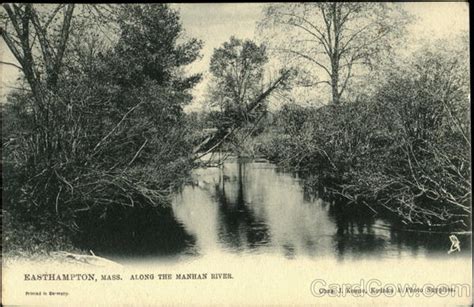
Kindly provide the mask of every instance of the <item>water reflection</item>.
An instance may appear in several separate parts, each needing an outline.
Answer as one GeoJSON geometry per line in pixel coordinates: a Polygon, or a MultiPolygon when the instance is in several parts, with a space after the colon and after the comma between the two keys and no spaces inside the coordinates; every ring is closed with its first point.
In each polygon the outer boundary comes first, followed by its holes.
{"type": "MultiPolygon", "coordinates": [[[[342,204],[323,200],[304,191],[301,180],[292,174],[280,171],[268,163],[258,163],[233,160],[225,163],[223,168],[202,168],[194,170],[193,181],[176,194],[172,202],[172,208],[150,209],[124,209],[108,211],[104,218],[94,219],[85,216],[81,222],[81,228],[88,230],[79,235],[76,242],[79,247],[116,260],[124,259],[167,258],[171,260],[221,252],[244,254],[274,254],[289,258],[302,257],[330,257],[338,260],[376,257],[381,258],[408,258],[432,256],[449,257],[461,257],[470,253],[470,235],[458,236],[461,242],[462,253],[446,255],[450,245],[449,234],[440,234],[400,231],[388,222],[373,216],[370,211],[364,212],[360,208],[342,209],[342,204]]],[[[92,212],[91,216],[98,215],[92,212]]]]}
{"type": "Polygon", "coordinates": [[[85,250],[92,250],[96,254],[108,257],[115,260],[132,257],[151,258],[158,256],[163,257],[173,257],[180,254],[191,254],[196,251],[191,247],[195,246],[195,237],[186,232],[182,225],[176,222],[171,208],[161,208],[157,210],[150,208],[121,208],[115,211],[112,207],[102,218],[92,218],[96,214],[92,213],[90,217],[84,216],[80,221],[80,227],[86,231],[77,234],[75,242],[78,247],[85,250]]]}
{"type": "Polygon", "coordinates": [[[229,172],[233,176],[221,175],[219,181],[214,187],[216,199],[220,206],[218,206],[218,230],[219,241],[228,248],[242,251],[255,249],[260,246],[266,246],[269,242],[269,231],[264,218],[260,215],[254,212],[251,208],[252,201],[244,187],[248,184],[243,181],[247,179],[245,164],[242,163],[237,165],[237,169],[229,172]]]}
{"type": "MultiPolygon", "coordinates": [[[[216,250],[237,253],[277,253],[289,258],[302,255],[311,257],[328,256],[340,259],[365,257],[411,257],[433,255],[445,255],[450,246],[448,235],[400,232],[393,229],[387,222],[359,210],[341,210],[340,204],[327,202],[304,193],[300,180],[290,174],[277,171],[275,167],[267,163],[257,163],[233,160],[225,163],[223,168],[198,168],[193,175],[193,183],[186,186],[173,200],[173,211],[177,220],[194,239],[193,246],[198,253],[205,254],[216,250]]],[[[461,238],[465,253],[469,252],[470,238],[461,238]]]]}

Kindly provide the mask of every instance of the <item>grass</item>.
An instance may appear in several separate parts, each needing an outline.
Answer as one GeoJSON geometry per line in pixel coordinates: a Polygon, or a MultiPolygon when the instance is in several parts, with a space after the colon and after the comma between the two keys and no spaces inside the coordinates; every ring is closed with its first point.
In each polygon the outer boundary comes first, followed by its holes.
{"type": "Polygon", "coordinates": [[[66,251],[81,254],[86,252],[75,247],[72,242],[69,235],[64,228],[60,225],[45,227],[36,226],[26,221],[20,221],[12,217],[12,215],[3,210],[2,219],[3,226],[2,247],[2,251],[3,263],[6,264],[20,260],[42,261],[52,257],[51,252],[66,251]]]}

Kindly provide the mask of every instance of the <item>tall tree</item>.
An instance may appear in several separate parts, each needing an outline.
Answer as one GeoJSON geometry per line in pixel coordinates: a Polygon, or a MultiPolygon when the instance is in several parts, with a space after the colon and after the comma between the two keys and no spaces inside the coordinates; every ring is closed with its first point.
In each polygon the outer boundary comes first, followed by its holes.
{"type": "Polygon", "coordinates": [[[269,30],[273,34],[278,33],[282,36],[276,42],[276,50],[285,56],[293,65],[306,68],[306,72],[310,71],[310,85],[325,84],[330,86],[333,104],[338,104],[356,70],[372,66],[376,57],[391,49],[394,39],[400,36],[404,27],[410,19],[396,4],[382,3],[332,2],[309,3],[291,3],[269,4],[265,10],[265,17],[260,26],[263,31],[269,30]],[[315,74],[327,76],[322,78],[315,76],[315,74]]]}
{"type": "Polygon", "coordinates": [[[147,4],[145,5],[132,5],[122,6],[119,11],[118,25],[121,33],[120,37],[111,57],[117,59],[125,59],[130,62],[114,63],[115,79],[125,86],[133,85],[142,85],[145,80],[152,80],[163,86],[175,86],[177,90],[186,90],[192,88],[201,78],[200,74],[185,76],[183,67],[193,62],[201,55],[199,53],[203,42],[195,38],[185,39],[183,29],[178,12],[169,8],[166,4],[147,4]]]}
{"type": "MultiPolygon", "coordinates": [[[[11,5],[12,12],[29,26],[22,27],[20,33],[28,32],[29,36],[20,36],[10,29],[11,19],[5,14],[9,33],[3,35],[31,55],[33,62],[23,61],[24,54],[19,52],[19,62],[27,76],[29,67],[35,71],[31,89],[39,88],[39,94],[30,91],[14,92],[10,95],[7,111],[15,116],[13,141],[5,146],[4,161],[21,180],[9,184],[11,204],[22,203],[27,215],[30,209],[39,214],[47,213],[74,226],[74,218],[81,212],[89,212],[96,217],[121,204],[125,206],[156,206],[164,201],[163,195],[190,166],[189,154],[192,146],[188,141],[182,106],[191,100],[190,90],[199,79],[199,75],[188,75],[184,67],[199,57],[200,41],[186,38],[177,12],[164,5],[130,5],[110,8],[110,23],[99,23],[97,28],[90,27],[91,14],[96,12],[93,5],[76,5],[62,59],[55,84],[50,82],[46,61],[38,44],[38,34],[32,30],[31,11],[35,10],[42,16],[54,16],[54,10],[58,9],[56,26],[47,28],[47,47],[55,46],[61,37],[56,30],[62,29],[63,17],[68,11],[66,6],[27,6],[11,5]],[[111,37],[110,41],[103,39],[102,35],[111,37]],[[21,45],[22,39],[30,44],[21,45]]],[[[56,46],[51,53],[54,60],[59,52],[56,46]]],[[[44,29],[47,23],[39,16],[44,29]]]]}
{"type": "Polygon", "coordinates": [[[210,62],[210,70],[214,78],[211,87],[211,98],[214,104],[220,105],[222,111],[233,113],[241,120],[249,120],[249,104],[256,99],[262,91],[263,71],[263,66],[268,60],[266,53],[266,49],[264,45],[258,45],[254,42],[250,40],[243,40],[231,37],[229,41],[224,43],[220,48],[215,49],[210,62]]]}
{"type": "Polygon", "coordinates": [[[182,154],[183,148],[174,145],[184,142],[184,138],[173,135],[183,131],[183,106],[192,100],[191,90],[201,78],[201,74],[187,74],[184,67],[199,58],[202,41],[193,38],[187,39],[178,13],[165,4],[146,4],[140,5],[133,4],[120,7],[118,14],[119,37],[115,46],[98,56],[98,64],[89,79],[101,81],[97,92],[103,96],[111,98],[108,103],[111,110],[104,118],[110,118],[111,128],[120,121],[122,125],[105,141],[113,143],[117,139],[124,138],[135,146],[123,146],[122,153],[129,151],[131,156],[144,144],[139,159],[135,159],[135,163],[142,161],[148,162],[161,155],[156,152],[158,148],[161,153],[176,150],[175,154],[169,156],[165,159],[162,155],[160,163],[175,159],[182,154]],[[121,122],[122,117],[131,110],[127,120],[121,122]]]}
{"type": "Polygon", "coordinates": [[[41,104],[43,103],[44,94],[42,88],[42,75],[45,75],[46,85],[48,89],[53,90],[56,88],[63,62],[63,58],[67,47],[73,14],[75,8],[74,4],[65,5],[61,4],[46,10],[37,7],[32,4],[3,4],[4,11],[1,15],[3,23],[1,30],[2,37],[10,50],[20,65],[27,81],[37,101],[41,104]],[[40,52],[40,56],[35,52],[39,45],[40,52]]]}

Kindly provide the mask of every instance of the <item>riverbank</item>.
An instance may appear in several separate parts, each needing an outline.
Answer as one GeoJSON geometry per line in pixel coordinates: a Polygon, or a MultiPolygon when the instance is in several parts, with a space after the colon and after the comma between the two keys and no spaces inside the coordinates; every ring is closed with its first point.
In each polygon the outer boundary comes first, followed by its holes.
{"type": "Polygon", "coordinates": [[[386,212],[395,217],[403,224],[423,228],[448,228],[461,231],[470,229],[471,206],[470,201],[471,196],[469,144],[460,134],[446,126],[438,126],[429,131],[421,131],[415,127],[411,131],[407,131],[406,125],[418,119],[406,119],[400,123],[383,120],[389,118],[388,110],[378,101],[368,101],[336,106],[332,105],[320,108],[302,107],[287,105],[273,115],[273,120],[262,133],[254,137],[249,143],[252,148],[249,152],[264,156],[279,166],[303,174],[307,187],[315,191],[324,190],[347,200],[348,205],[361,204],[377,213],[386,212]]]}
{"type": "Polygon", "coordinates": [[[31,223],[24,222],[16,220],[7,212],[3,210],[2,223],[3,227],[2,232],[3,236],[2,245],[2,255],[4,264],[21,260],[41,261],[50,260],[53,252],[64,251],[80,254],[87,254],[87,252],[76,247],[72,242],[70,234],[61,226],[52,224],[47,227],[36,226],[31,223]]]}
{"type": "MultiPolygon", "coordinates": [[[[35,261],[49,260],[62,257],[54,254],[60,252],[65,252],[80,255],[90,255],[95,249],[87,243],[99,235],[84,225],[88,223],[99,225],[113,212],[120,218],[129,215],[130,211],[143,211],[145,207],[151,210],[169,207],[169,196],[177,190],[188,178],[192,163],[187,159],[177,159],[170,163],[164,163],[155,168],[149,167],[145,170],[140,168],[128,170],[132,173],[107,174],[107,178],[112,178],[119,182],[112,182],[113,188],[101,192],[95,196],[105,203],[102,207],[92,200],[86,198],[79,202],[72,203],[59,197],[65,195],[76,197],[93,193],[100,187],[100,180],[93,185],[87,183],[67,192],[60,190],[52,205],[42,198],[40,204],[19,188],[10,172],[6,177],[10,179],[3,192],[4,199],[2,214],[3,237],[2,246],[4,262],[16,261],[20,259],[35,261]],[[126,202],[121,202],[119,191],[127,192],[127,188],[130,192],[126,202]],[[79,238],[83,238],[84,244],[78,244],[79,238]],[[138,176],[145,176],[146,181],[138,176]],[[84,191],[79,190],[86,187],[84,191]]],[[[127,223],[135,223],[132,218],[127,223]]]]}
{"type": "Polygon", "coordinates": [[[423,257],[454,257],[446,253],[451,244],[449,236],[455,233],[463,249],[455,255],[463,256],[470,253],[471,234],[465,232],[433,231],[406,225],[395,219],[388,220],[381,214],[375,214],[363,204],[349,204],[342,197],[338,200],[323,198],[324,191],[313,191],[308,186],[308,179],[294,171],[283,169],[271,163],[260,160],[231,156],[218,167],[198,167],[193,170],[190,181],[172,195],[169,206],[160,210],[132,208],[125,210],[109,211],[104,219],[91,219],[95,214],[86,215],[77,222],[82,231],[74,236],[74,241],[70,241],[71,235],[55,228],[47,231],[10,221],[6,236],[9,250],[6,254],[7,262],[24,260],[33,261],[75,261],[67,253],[79,254],[81,258],[96,255],[121,263],[137,259],[188,259],[220,252],[243,254],[275,254],[291,259],[298,257],[352,259],[364,258],[423,257]]]}

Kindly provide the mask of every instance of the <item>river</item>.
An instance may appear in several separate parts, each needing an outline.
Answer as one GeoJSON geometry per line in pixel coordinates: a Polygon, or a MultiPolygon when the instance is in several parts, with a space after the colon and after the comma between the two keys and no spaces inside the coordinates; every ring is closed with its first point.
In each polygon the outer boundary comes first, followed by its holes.
{"type": "MultiPolygon", "coordinates": [[[[365,257],[411,257],[444,256],[451,245],[448,234],[404,231],[395,228],[390,223],[367,212],[360,214],[341,212],[334,203],[328,202],[304,192],[303,183],[296,175],[278,170],[274,165],[267,163],[246,162],[234,159],[224,163],[223,168],[204,168],[196,169],[193,175],[193,183],[186,186],[173,200],[173,211],[176,218],[196,240],[192,248],[201,254],[211,253],[217,250],[235,253],[279,254],[290,259],[302,255],[312,257],[354,258],[365,257]]],[[[464,244],[464,250],[469,251],[469,238],[460,238],[464,244]]]]}
{"type": "Polygon", "coordinates": [[[94,232],[98,235],[87,237],[86,248],[115,260],[126,259],[185,259],[216,254],[251,255],[268,255],[290,259],[301,257],[334,259],[338,261],[374,258],[397,259],[470,257],[470,235],[458,235],[461,245],[461,252],[446,254],[451,245],[448,233],[433,233],[402,230],[386,220],[367,212],[341,210],[335,203],[326,201],[305,192],[302,180],[296,174],[279,170],[274,164],[233,158],[226,160],[222,167],[203,167],[195,169],[192,174],[192,180],[172,197],[172,207],[169,214],[131,216],[126,220],[111,218],[114,222],[94,232]]]}

